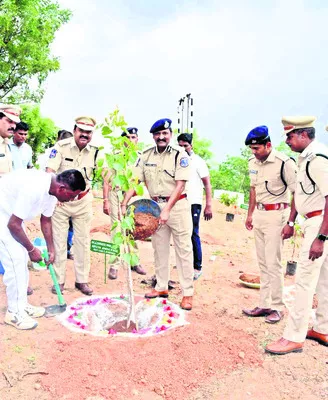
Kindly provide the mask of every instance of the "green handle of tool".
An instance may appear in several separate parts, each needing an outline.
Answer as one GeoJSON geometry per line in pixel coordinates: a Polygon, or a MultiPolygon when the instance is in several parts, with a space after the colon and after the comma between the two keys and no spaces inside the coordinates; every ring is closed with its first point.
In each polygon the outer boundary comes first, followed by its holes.
{"type": "Polygon", "coordinates": [[[54,269],[52,265],[53,264],[49,264],[48,268],[49,268],[50,273],[54,286],[55,287],[58,298],[59,304],[61,306],[66,305],[65,301],[62,295],[54,269]]]}

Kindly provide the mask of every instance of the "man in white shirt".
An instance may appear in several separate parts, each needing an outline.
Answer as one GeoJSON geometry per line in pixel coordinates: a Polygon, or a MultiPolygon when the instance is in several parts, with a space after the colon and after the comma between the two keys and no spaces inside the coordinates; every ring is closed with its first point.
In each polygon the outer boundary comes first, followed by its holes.
{"type": "Polygon", "coordinates": [[[202,208],[203,194],[203,190],[205,187],[205,193],[206,203],[204,211],[204,219],[207,221],[212,218],[212,209],[211,205],[212,199],[212,190],[210,180],[209,171],[205,161],[199,156],[193,152],[192,141],[192,134],[186,133],[181,133],[177,139],[179,146],[184,147],[191,160],[191,173],[187,188],[187,193],[189,201],[191,205],[191,209],[193,224],[192,240],[194,260],[194,280],[196,280],[202,275],[202,251],[201,242],[199,234],[199,222],[202,208]]]}
{"type": "Polygon", "coordinates": [[[42,260],[42,256],[40,250],[36,248],[26,235],[23,222],[34,218],[40,214],[41,229],[46,241],[49,256],[47,263],[53,263],[55,258],[51,219],[58,199],[61,203],[71,201],[85,189],[85,182],[81,173],[76,170],[67,170],[57,176],[43,171],[34,169],[15,171],[2,177],[0,181],[0,258],[5,271],[3,281],[6,286],[8,308],[5,318],[5,323],[23,330],[36,328],[37,322],[30,317],[40,317],[44,315],[45,309],[41,307],[35,307],[27,303],[28,270],[27,266],[28,256],[32,262],[38,262],[42,260]]]}
{"type": "Polygon", "coordinates": [[[21,122],[17,123],[14,132],[13,136],[10,140],[9,143],[12,155],[13,163],[13,169],[15,170],[20,169],[33,168],[32,157],[33,152],[31,147],[26,142],[28,135],[29,126],[25,122],[21,122]]]}

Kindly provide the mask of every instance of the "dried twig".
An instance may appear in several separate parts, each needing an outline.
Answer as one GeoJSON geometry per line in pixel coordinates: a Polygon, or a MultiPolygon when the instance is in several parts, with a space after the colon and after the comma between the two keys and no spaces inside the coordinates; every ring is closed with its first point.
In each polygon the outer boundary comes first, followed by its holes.
{"type": "Polygon", "coordinates": [[[34,372],[28,372],[24,373],[20,376],[19,381],[21,381],[25,376],[32,375],[40,374],[43,375],[49,375],[49,372],[43,371],[36,371],[34,372]]]}
{"type": "Polygon", "coordinates": [[[5,372],[3,371],[2,373],[5,379],[8,383],[10,386],[11,387],[15,386],[11,383],[11,381],[5,372]]]}

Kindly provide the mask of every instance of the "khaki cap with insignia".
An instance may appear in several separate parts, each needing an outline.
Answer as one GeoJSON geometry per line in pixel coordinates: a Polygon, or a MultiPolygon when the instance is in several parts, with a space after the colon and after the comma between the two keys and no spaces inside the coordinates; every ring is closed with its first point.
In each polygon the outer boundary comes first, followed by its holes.
{"type": "Polygon", "coordinates": [[[77,127],[83,130],[88,131],[92,131],[94,130],[96,125],[96,121],[94,118],[87,116],[83,116],[75,119],[75,123],[77,127]]]}
{"type": "Polygon", "coordinates": [[[307,128],[314,127],[314,123],[316,119],[316,117],[312,116],[285,116],[283,117],[282,118],[282,123],[284,127],[284,134],[286,134],[296,129],[307,128]]]}
{"type": "Polygon", "coordinates": [[[4,114],[7,118],[16,123],[19,123],[20,121],[20,115],[22,111],[20,107],[13,105],[0,104],[0,112],[4,114]]]}

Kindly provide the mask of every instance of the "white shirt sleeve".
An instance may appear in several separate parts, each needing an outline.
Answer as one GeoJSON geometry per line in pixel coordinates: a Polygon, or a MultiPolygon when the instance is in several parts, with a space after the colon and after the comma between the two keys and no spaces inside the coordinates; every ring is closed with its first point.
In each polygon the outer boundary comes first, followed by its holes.
{"type": "Polygon", "coordinates": [[[50,200],[51,201],[49,201],[44,209],[43,208],[42,215],[44,215],[46,217],[51,217],[53,215],[57,202],[57,198],[53,196],[52,195],[50,200]]]}
{"type": "Polygon", "coordinates": [[[198,156],[197,165],[196,169],[198,174],[201,179],[205,177],[209,176],[209,171],[207,165],[205,161],[199,157],[198,156]]]}

